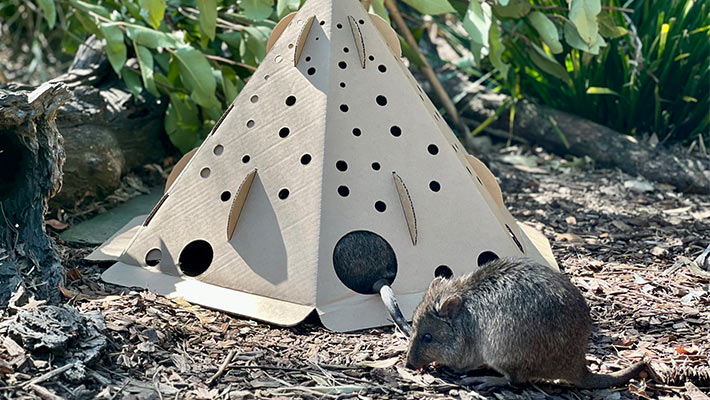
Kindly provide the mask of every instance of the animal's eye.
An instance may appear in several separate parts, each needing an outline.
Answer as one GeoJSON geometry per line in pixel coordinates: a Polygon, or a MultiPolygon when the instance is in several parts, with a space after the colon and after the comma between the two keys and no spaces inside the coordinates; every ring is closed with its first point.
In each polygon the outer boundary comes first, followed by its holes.
{"type": "Polygon", "coordinates": [[[431,334],[429,333],[425,333],[422,337],[422,339],[421,339],[423,343],[430,343],[432,340],[433,339],[431,334]]]}

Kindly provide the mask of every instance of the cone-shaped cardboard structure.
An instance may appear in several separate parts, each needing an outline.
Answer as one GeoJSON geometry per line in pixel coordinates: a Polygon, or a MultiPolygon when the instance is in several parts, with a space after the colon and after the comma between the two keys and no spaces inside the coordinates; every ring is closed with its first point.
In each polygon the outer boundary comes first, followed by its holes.
{"type": "MultiPolygon", "coordinates": [[[[526,255],[545,262],[540,252],[550,253],[545,240],[536,246],[505,209],[496,180],[481,162],[466,154],[462,146],[401,61],[396,36],[386,23],[368,14],[356,0],[309,0],[298,13],[289,16],[276,27],[271,51],[204,143],[189,160],[143,224],[113,238],[125,246],[126,233],[133,236],[116,264],[102,275],[106,281],[128,286],[141,286],[160,293],[177,295],[195,303],[283,325],[295,325],[315,309],[326,327],[339,332],[389,324],[388,316],[378,296],[372,294],[372,284],[383,278],[390,282],[405,316],[410,317],[435,273],[466,274],[494,256],[526,255]]],[[[556,268],[550,255],[546,261],[556,268]]]]}

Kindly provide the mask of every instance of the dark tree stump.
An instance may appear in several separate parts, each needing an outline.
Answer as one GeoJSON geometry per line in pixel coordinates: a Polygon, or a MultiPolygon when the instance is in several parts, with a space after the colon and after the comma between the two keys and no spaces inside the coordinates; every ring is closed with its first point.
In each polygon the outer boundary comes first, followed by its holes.
{"type": "Polygon", "coordinates": [[[61,137],[55,123],[57,109],[71,97],[64,83],[47,83],[32,91],[16,87],[11,91],[0,88],[0,306],[6,305],[10,295],[22,286],[30,295],[56,303],[61,297],[58,288],[63,276],[62,264],[51,239],[46,235],[44,217],[49,199],[61,188],[62,167],[65,157],[61,137]]]}

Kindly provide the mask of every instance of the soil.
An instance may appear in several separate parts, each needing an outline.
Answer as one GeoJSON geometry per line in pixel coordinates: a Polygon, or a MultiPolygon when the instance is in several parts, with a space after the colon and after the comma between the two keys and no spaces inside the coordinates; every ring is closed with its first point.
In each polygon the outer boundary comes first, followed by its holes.
{"type": "MultiPolygon", "coordinates": [[[[591,370],[609,373],[646,357],[651,366],[624,388],[590,391],[540,384],[482,390],[457,384],[463,377],[439,367],[417,372],[404,368],[407,339],[390,327],[343,334],[324,330],[315,316],[293,328],[281,328],[194,306],[186,302],[106,284],[99,279],[106,266],[81,261],[92,249],[58,243],[69,272],[64,293],[70,304],[82,312],[99,311],[105,318],[108,347],[99,361],[86,365],[84,377],[77,381],[65,374],[43,375],[66,363],[60,357],[15,347],[0,327],[0,397],[18,399],[26,398],[125,399],[355,398],[554,399],[631,399],[635,398],[700,399],[710,390],[710,275],[691,269],[691,261],[710,244],[710,198],[673,192],[669,187],[653,186],[615,170],[598,170],[581,160],[564,160],[535,149],[510,147],[491,150],[489,165],[499,179],[507,205],[515,217],[542,230],[550,240],[557,261],[589,302],[596,327],[591,337],[588,359],[591,370]]],[[[484,370],[472,374],[485,375],[493,372],[484,370]]],[[[12,316],[0,314],[0,322],[12,316]]]]}

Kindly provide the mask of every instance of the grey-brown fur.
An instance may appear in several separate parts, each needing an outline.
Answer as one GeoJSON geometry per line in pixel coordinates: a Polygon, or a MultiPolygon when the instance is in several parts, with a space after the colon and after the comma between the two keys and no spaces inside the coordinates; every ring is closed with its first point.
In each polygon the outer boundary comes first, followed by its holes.
{"type": "Polygon", "coordinates": [[[585,357],[591,326],[590,311],[578,289],[562,274],[527,259],[518,258],[494,260],[471,274],[452,280],[435,278],[413,316],[413,328],[406,364],[412,368],[419,368],[435,361],[440,365],[462,372],[486,365],[504,375],[506,381],[513,384],[539,380],[561,380],[575,386],[587,388],[601,388],[621,385],[639,373],[646,365],[641,362],[617,373],[606,375],[590,373],[586,365],[585,357]],[[431,342],[425,343],[426,333],[431,334],[431,342]]]}

